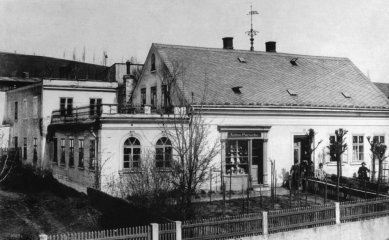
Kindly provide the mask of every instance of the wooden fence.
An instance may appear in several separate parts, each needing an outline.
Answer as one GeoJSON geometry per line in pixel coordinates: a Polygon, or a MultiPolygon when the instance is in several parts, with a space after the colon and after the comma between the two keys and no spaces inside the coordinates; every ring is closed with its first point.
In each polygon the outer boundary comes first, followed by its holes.
{"type": "Polygon", "coordinates": [[[389,197],[383,197],[385,198],[380,198],[364,200],[360,200],[349,202],[344,202],[340,203],[340,221],[343,222],[355,221],[367,219],[384,216],[389,215],[389,197]]]}
{"type": "Polygon", "coordinates": [[[186,221],[182,222],[182,239],[192,240],[203,239],[222,239],[235,238],[247,236],[258,235],[262,234],[262,213],[253,213],[251,214],[245,214],[236,216],[205,219],[200,220],[186,221]]]}
{"type": "Polygon", "coordinates": [[[389,197],[381,198],[338,203],[318,206],[305,207],[247,214],[225,217],[186,221],[182,222],[178,221],[170,223],[160,224],[151,223],[151,226],[144,226],[92,232],[76,233],[69,233],[54,235],[40,235],[40,240],[110,240],[117,239],[140,240],[188,240],[211,239],[228,239],[259,235],[265,235],[283,231],[288,231],[305,228],[310,228],[327,225],[339,224],[342,222],[355,221],[389,215],[389,197]]]}
{"type": "Polygon", "coordinates": [[[284,231],[289,231],[304,228],[310,228],[320,226],[335,224],[336,220],[335,211],[335,206],[332,204],[327,204],[327,205],[307,207],[296,208],[279,210],[273,211],[269,211],[268,216],[268,225],[269,233],[272,233],[284,231]]]}

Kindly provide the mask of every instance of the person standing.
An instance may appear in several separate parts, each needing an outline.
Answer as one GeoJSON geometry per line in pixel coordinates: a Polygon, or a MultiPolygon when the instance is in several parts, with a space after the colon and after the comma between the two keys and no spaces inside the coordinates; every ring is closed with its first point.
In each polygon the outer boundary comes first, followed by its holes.
{"type": "Polygon", "coordinates": [[[369,177],[367,175],[368,171],[369,173],[370,171],[365,165],[367,164],[364,162],[362,162],[362,164],[358,171],[358,177],[360,180],[369,181],[369,177]]]}
{"type": "Polygon", "coordinates": [[[321,162],[319,165],[319,169],[316,170],[315,174],[315,178],[317,178],[319,180],[324,181],[326,177],[326,174],[323,168],[323,164],[321,162]]]}

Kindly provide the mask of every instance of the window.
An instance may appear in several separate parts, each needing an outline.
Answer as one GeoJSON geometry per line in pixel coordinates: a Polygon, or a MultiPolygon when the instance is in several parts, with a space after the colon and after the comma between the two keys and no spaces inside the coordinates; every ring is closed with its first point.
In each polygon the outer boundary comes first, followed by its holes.
{"type": "Polygon", "coordinates": [[[139,168],[140,166],[140,152],[141,154],[140,144],[139,140],[133,137],[129,137],[125,142],[124,145],[124,152],[123,167],[124,169],[128,169],[139,168]]]}
{"type": "Polygon", "coordinates": [[[65,145],[66,141],[65,138],[61,138],[61,150],[60,163],[61,165],[65,165],[65,145]]]}
{"type": "Polygon", "coordinates": [[[18,138],[16,135],[13,140],[14,140],[14,147],[15,149],[18,148],[18,138]]]}
{"type": "Polygon", "coordinates": [[[356,161],[363,161],[364,159],[364,145],[363,147],[364,140],[363,142],[364,138],[363,136],[353,136],[353,160],[356,161]]]}
{"type": "Polygon", "coordinates": [[[248,173],[248,146],[249,141],[247,140],[228,140],[226,143],[226,173],[232,174],[232,173],[236,174],[241,173],[248,173]]]}
{"type": "Polygon", "coordinates": [[[23,114],[23,119],[27,119],[28,114],[27,116],[28,108],[27,99],[23,99],[23,109],[22,116],[23,114]]]}
{"type": "Polygon", "coordinates": [[[141,104],[142,106],[146,105],[146,88],[142,88],[141,91],[141,104]]]}
{"type": "Polygon", "coordinates": [[[14,105],[14,120],[17,121],[18,119],[18,102],[15,102],[14,105]]]}
{"type": "Polygon", "coordinates": [[[39,97],[35,96],[33,98],[33,118],[38,118],[38,98],[39,97]]]}
{"type": "Polygon", "coordinates": [[[156,70],[155,55],[156,54],[152,54],[151,59],[151,72],[155,71],[156,70]]]}
{"type": "Polygon", "coordinates": [[[74,139],[70,138],[72,139],[69,139],[69,167],[74,167],[74,139]]]}
{"type": "Polygon", "coordinates": [[[89,169],[95,169],[96,157],[96,145],[95,147],[96,142],[95,139],[90,139],[89,154],[89,169]]]}
{"type": "Polygon", "coordinates": [[[373,142],[380,143],[380,144],[384,144],[385,142],[385,137],[383,136],[374,136],[373,138],[373,142]]]}
{"type": "Polygon", "coordinates": [[[84,139],[79,139],[78,142],[79,159],[78,165],[80,168],[84,168],[84,139]]]}
{"type": "Polygon", "coordinates": [[[171,142],[168,138],[164,137],[163,137],[159,139],[156,144],[156,167],[159,168],[169,168],[171,167],[172,155],[172,149],[171,142]]]}
{"type": "Polygon", "coordinates": [[[53,162],[57,163],[58,161],[58,140],[59,139],[55,138],[53,140],[53,149],[54,147],[53,152],[53,156],[54,154],[53,158],[53,162]]]}
{"type": "Polygon", "coordinates": [[[61,116],[70,115],[74,114],[73,113],[73,99],[71,98],[60,98],[60,110],[61,116]]]}
{"type": "Polygon", "coordinates": [[[335,154],[335,136],[330,136],[330,143],[329,147],[330,151],[330,161],[335,161],[337,160],[333,157],[335,154]]]}
{"type": "Polygon", "coordinates": [[[163,84],[165,85],[162,85],[162,103],[164,108],[167,108],[168,106],[168,96],[167,85],[163,84]]]}
{"type": "Polygon", "coordinates": [[[25,136],[23,146],[23,160],[27,160],[27,139],[25,136]]]}
{"type": "Polygon", "coordinates": [[[38,154],[37,150],[38,146],[37,138],[34,138],[34,142],[32,143],[34,143],[33,148],[33,162],[35,163],[37,162],[38,154]]]}
{"type": "Polygon", "coordinates": [[[101,112],[102,99],[98,98],[94,99],[90,99],[90,115],[93,116],[100,116],[101,112]]]}
{"type": "Polygon", "coordinates": [[[152,108],[156,108],[157,106],[157,94],[156,87],[151,87],[150,102],[152,108]]]}

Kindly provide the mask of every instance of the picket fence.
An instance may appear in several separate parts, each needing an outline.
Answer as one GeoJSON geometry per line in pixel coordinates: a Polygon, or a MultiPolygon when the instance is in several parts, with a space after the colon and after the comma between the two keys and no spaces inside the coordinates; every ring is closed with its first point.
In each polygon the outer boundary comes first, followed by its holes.
{"type": "Polygon", "coordinates": [[[153,223],[149,226],[142,226],[100,231],[76,233],[68,233],[53,235],[40,234],[40,240],[112,240],[116,239],[137,240],[175,240],[226,239],[239,238],[247,236],[264,235],[285,231],[323,226],[326,225],[341,224],[341,222],[357,221],[389,215],[389,197],[354,201],[316,206],[277,210],[233,216],[186,221],[178,221],[169,223],[159,224],[153,223]]]}

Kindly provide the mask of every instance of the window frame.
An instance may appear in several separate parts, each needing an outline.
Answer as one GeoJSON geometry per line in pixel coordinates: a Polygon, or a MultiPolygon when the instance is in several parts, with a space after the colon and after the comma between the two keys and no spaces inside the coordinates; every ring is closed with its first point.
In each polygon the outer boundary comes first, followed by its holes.
{"type": "Polygon", "coordinates": [[[150,86],[150,102],[151,108],[155,109],[157,106],[157,88],[156,86],[152,86],[151,88],[150,86]]]}
{"type": "Polygon", "coordinates": [[[63,116],[72,116],[73,114],[73,98],[71,97],[60,97],[60,115],[63,116]]]}
{"type": "Polygon", "coordinates": [[[58,138],[54,137],[56,138],[53,138],[53,161],[54,163],[58,163],[58,138]]]}
{"type": "Polygon", "coordinates": [[[147,92],[146,88],[142,88],[140,89],[141,95],[139,96],[141,96],[140,100],[141,102],[141,106],[145,106],[147,103],[147,96],[146,92],[147,92]]]}
{"type": "Polygon", "coordinates": [[[18,103],[16,100],[14,103],[14,121],[17,122],[18,120],[18,103]]]}
{"type": "Polygon", "coordinates": [[[27,147],[28,143],[27,137],[24,137],[23,148],[23,160],[27,160],[28,156],[27,158],[28,145],[27,147]]]}
{"type": "Polygon", "coordinates": [[[36,163],[38,159],[38,141],[37,137],[34,137],[33,140],[33,162],[36,163]]]}
{"type": "Polygon", "coordinates": [[[66,149],[66,138],[61,138],[60,145],[60,165],[65,166],[66,164],[66,153],[65,155],[66,149]]]}
{"type": "Polygon", "coordinates": [[[89,162],[88,166],[89,170],[95,170],[96,160],[96,139],[92,138],[94,139],[89,139],[89,162]]]}
{"type": "Polygon", "coordinates": [[[78,167],[84,169],[84,155],[85,157],[84,150],[84,139],[78,139],[78,167]]]}
{"type": "Polygon", "coordinates": [[[151,56],[151,61],[150,72],[156,72],[156,58],[154,52],[151,56]]]}
{"type": "Polygon", "coordinates": [[[138,138],[134,137],[128,137],[124,142],[123,146],[123,150],[122,169],[125,170],[129,171],[134,170],[140,170],[141,168],[141,151],[142,153],[141,147],[141,143],[138,138]],[[138,156],[137,166],[134,166],[135,161],[134,160],[134,156],[138,156]],[[136,148],[137,153],[133,153],[136,148]],[[127,140],[129,144],[126,144],[127,140]],[[128,160],[125,159],[128,158],[128,160]]]}
{"type": "Polygon", "coordinates": [[[172,167],[173,155],[173,151],[172,144],[169,138],[165,137],[162,137],[158,139],[155,147],[156,151],[155,152],[155,156],[156,168],[159,169],[171,169],[172,167]],[[167,158],[167,149],[170,148],[169,158],[168,156],[167,158]],[[162,154],[158,154],[158,149],[160,149],[162,150],[162,154]],[[162,155],[162,159],[160,160],[158,160],[158,155],[162,155]],[[158,162],[162,163],[160,167],[159,165],[158,162]]]}
{"type": "Polygon", "coordinates": [[[352,161],[355,162],[361,162],[365,161],[365,145],[364,147],[365,140],[365,136],[362,134],[353,134],[352,137],[352,150],[353,148],[352,155],[352,161]],[[355,152],[354,148],[356,147],[357,149],[357,156],[355,156],[355,152]],[[354,137],[356,137],[357,141],[358,142],[354,143],[354,137]],[[360,149],[362,146],[362,151],[360,151],[360,149]],[[360,142],[360,139],[362,139],[362,142],[360,142]],[[362,156],[362,158],[359,157],[362,156]]]}
{"type": "Polygon", "coordinates": [[[69,138],[69,161],[68,163],[69,167],[74,167],[74,158],[75,160],[74,155],[74,138],[70,137],[72,138],[69,138]]]}

